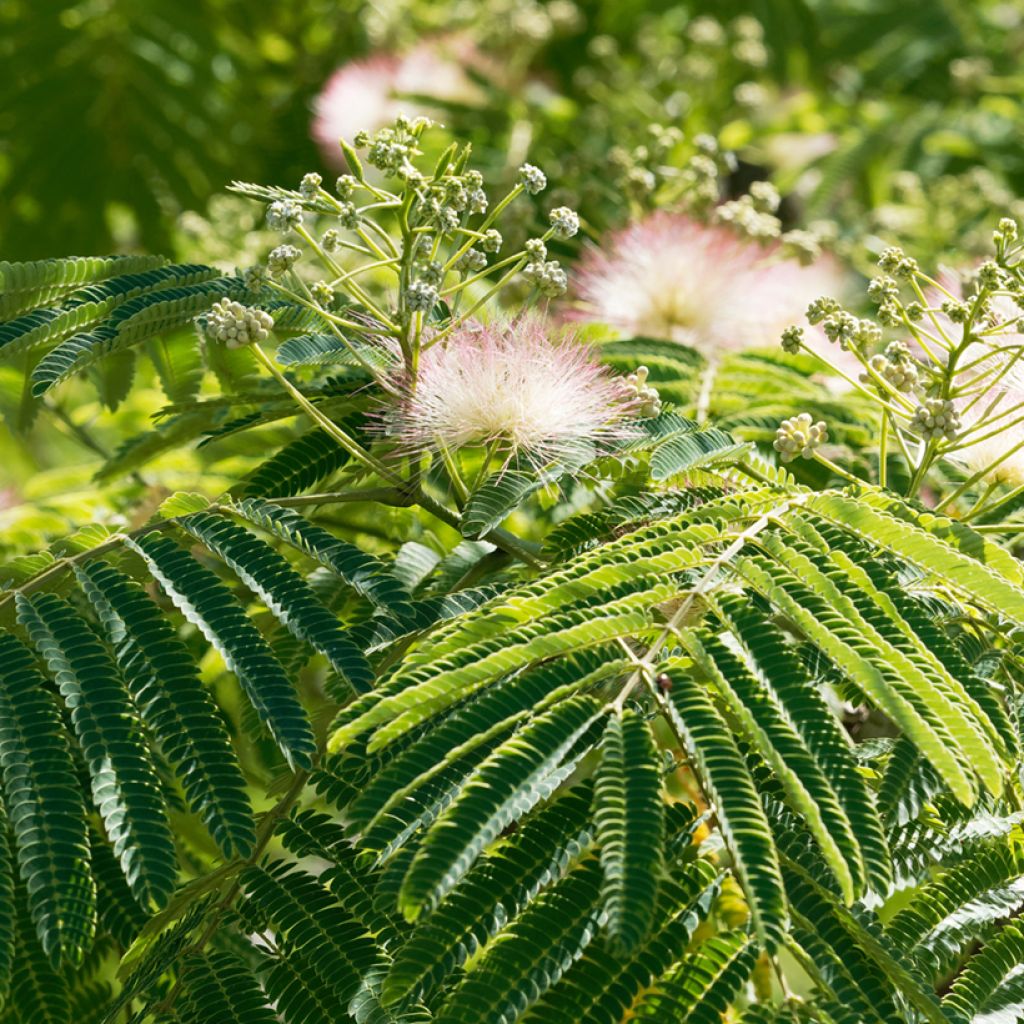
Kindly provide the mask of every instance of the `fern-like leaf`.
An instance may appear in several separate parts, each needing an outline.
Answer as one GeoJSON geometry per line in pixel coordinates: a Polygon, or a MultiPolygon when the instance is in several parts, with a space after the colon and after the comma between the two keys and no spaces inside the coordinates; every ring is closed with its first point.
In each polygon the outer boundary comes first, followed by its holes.
{"type": "Polygon", "coordinates": [[[664,702],[672,724],[693,759],[708,796],[715,808],[721,830],[735,860],[735,866],[749,903],[753,923],[762,944],[772,950],[780,943],[787,916],[786,900],[771,828],[729,727],[712,704],[705,692],[684,669],[670,665],[665,667],[673,680],[671,699],[664,702]]]}
{"type": "MultiPolygon", "coordinates": [[[[90,871],[90,855],[86,812],[60,715],[29,650],[9,634],[0,638],[0,756],[5,800],[13,827],[19,866],[39,942],[54,964],[79,962],[92,940],[95,926],[96,890],[90,871]]],[[[7,852],[6,834],[0,841],[7,852]]]]}
{"type": "Polygon", "coordinates": [[[457,798],[429,829],[403,881],[399,902],[400,909],[409,920],[435,905],[467,871],[483,849],[510,823],[526,812],[565,779],[576,762],[562,763],[570,751],[601,717],[600,705],[592,697],[574,696],[541,715],[491,754],[463,787],[457,798]]]}
{"type": "Polygon", "coordinates": [[[49,665],[67,705],[91,775],[93,798],[134,894],[143,906],[162,905],[174,887],[177,869],[173,839],[152,758],[127,689],[111,657],[84,620],[63,600],[49,593],[29,599],[19,593],[17,603],[19,617],[49,665]]]}
{"type": "Polygon", "coordinates": [[[655,911],[664,837],[664,806],[662,794],[660,763],[650,730],[645,720],[632,710],[610,718],[601,743],[601,761],[596,777],[594,795],[594,818],[603,874],[602,897],[608,917],[607,927],[614,948],[624,954],[632,951],[649,931],[655,911]]]}
{"type": "Polygon", "coordinates": [[[143,588],[105,562],[94,561],[77,570],[78,579],[105,626],[140,713],[179,772],[186,796],[226,856],[247,856],[255,841],[251,809],[241,771],[217,709],[202,684],[189,651],[143,588]]]}
{"type": "Polygon", "coordinates": [[[336,670],[344,676],[359,693],[368,690],[374,679],[373,672],[358,646],[348,637],[338,621],[319,600],[315,593],[276,551],[249,531],[215,513],[199,512],[180,520],[180,525],[223,560],[248,587],[261,598],[270,610],[288,630],[326,656],[336,670]]]}
{"type": "Polygon", "coordinates": [[[186,618],[199,628],[237,677],[251,703],[290,763],[303,769],[311,766],[316,747],[309,721],[290,682],[259,632],[246,616],[233,596],[211,571],[199,565],[190,555],[168,538],[151,536],[127,543],[144,558],[153,574],[186,618]]]}

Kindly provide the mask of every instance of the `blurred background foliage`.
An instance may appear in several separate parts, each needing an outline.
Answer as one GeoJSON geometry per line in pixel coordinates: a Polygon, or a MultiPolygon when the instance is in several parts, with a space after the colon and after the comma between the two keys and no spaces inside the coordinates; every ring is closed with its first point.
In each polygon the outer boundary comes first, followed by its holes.
{"type": "MultiPolygon", "coordinates": [[[[425,42],[456,41],[471,88],[465,96],[430,96],[433,79],[399,101],[435,116],[453,136],[474,143],[474,160],[498,189],[527,157],[544,168],[552,185],[542,202],[577,207],[591,239],[645,210],[677,203],[702,133],[719,142],[718,200],[739,193],[757,178],[772,178],[786,198],[781,211],[786,228],[812,227],[848,262],[865,270],[883,245],[898,241],[930,265],[968,262],[988,244],[996,216],[1024,212],[1016,197],[1024,186],[1021,104],[1024,1],[694,0],[304,0],[254,4],[248,0],[0,0],[0,259],[12,261],[63,255],[148,252],[232,270],[261,260],[273,244],[260,223],[260,206],[223,191],[234,178],[295,188],[304,172],[341,170],[339,149],[319,147],[313,133],[315,100],[338,69],[377,55],[407,55],[425,42]]],[[[124,506],[121,487],[158,499],[166,488],[201,488],[211,493],[285,436],[227,435],[196,448],[166,434],[153,467],[93,479],[128,436],[147,444],[165,401],[150,366],[124,359],[97,368],[88,387],[73,381],[41,404],[27,397],[28,364],[0,368],[0,503],[6,550],[26,550],[124,506]]]]}
{"type": "Polygon", "coordinates": [[[449,106],[443,117],[455,133],[475,140],[480,154],[504,160],[510,138],[555,162],[548,174],[565,187],[595,187],[587,172],[607,158],[609,146],[636,146],[648,121],[712,133],[760,167],[775,169],[791,187],[810,164],[817,174],[806,186],[808,214],[852,222],[851,203],[882,229],[947,235],[978,214],[977,205],[1020,192],[1024,158],[1019,145],[1024,5],[1016,1],[915,4],[892,0],[697,0],[681,3],[629,0],[523,0],[301,0],[253,5],[245,0],[0,0],[0,63],[4,68],[0,117],[0,251],[8,259],[130,250],[194,252],[194,239],[180,227],[183,212],[201,210],[232,178],[291,183],[322,161],[310,136],[311,104],[331,73],[345,62],[375,51],[402,52],[424,37],[460,32],[493,59],[481,74],[482,100],[470,108],[449,106]],[[959,223],[914,215],[927,200],[896,170],[917,172],[959,223]],[[750,14],[763,26],[763,50],[729,32],[729,24],[750,14]],[[965,196],[943,176],[961,174],[982,169],[965,196]],[[719,38],[704,20],[702,14],[725,26],[719,38]]]}

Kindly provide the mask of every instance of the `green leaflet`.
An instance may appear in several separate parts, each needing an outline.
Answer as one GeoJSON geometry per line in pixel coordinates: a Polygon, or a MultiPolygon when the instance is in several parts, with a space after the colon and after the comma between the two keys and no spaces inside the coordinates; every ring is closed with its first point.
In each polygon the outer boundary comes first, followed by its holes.
{"type": "MultiPolygon", "coordinates": [[[[79,962],[91,943],[95,929],[96,889],[91,873],[86,810],[58,708],[48,691],[28,649],[11,635],[0,636],[0,760],[4,797],[13,829],[21,878],[27,892],[32,919],[41,947],[54,965],[79,962]]],[[[0,992],[5,991],[10,977],[9,945],[0,941],[0,992]]],[[[0,814],[0,851],[5,868],[9,867],[5,817],[0,814]]],[[[13,900],[12,878],[4,871],[6,896],[13,900]]],[[[0,914],[10,914],[14,905],[5,899],[0,914]]],[[[10,919],[0,931],[11,939],[10,919]]]]}
{"type": "Polygon", "coordinates": [[[594,793],[594,819],[603,877],[601,896],[608,918],[607,926],[613,949],[629,954],[644,939],[652,924],[656,905],[665,829],[660,760],[647,721],[629,709],[609,719],[601,744],[601,762],[596,774],[594,793]]]}
{"type": "Polygon", "coordinates": [[[161,612],[141,587],[106,563],[97,560],[77,570],[78,579],[105,626],[137,706],[179,774],[189,802],[202,819],[225,856],[246,856],[251,850],[255,840],[252,812],[241,770],[216,707],[203,686],[190,653],[161,612]]]}
{"type": "Polygon", "coordinates": [[[738,564],[740,573],[785,614],[879,707],[887,713],[929,759],[965,806],[974,802],[977,791],[973,776],[965,767],[963,755],[942,720],[929,713],[921,704],[921,695],[915,693],[889,663],[878,658],[877,648],[865,640],[858,614],[851,623],[845,616],[853,607],[847,602],[841,614],[837,606],[819,597],[775,564],[759,558],[743,558],[738,564]]]}
{"type": "Polygon", "coordinates": [[[713,803],[723,836],[730,849],[750,907],[752,922],[762,945],[770,951],[780,943],[787,919],[786,901],[771,829],[742,757],[729,729],[703,690],[683,667],[668,663],[663,668],[674,680],[671,695],[662,705],[673,727],[693,759],[709,800],[713,803]]]}
{"type": "Polygon", "coordinates": [[[741,646],[747,666],[768,688],[825,776],[853,831],[868,878],[878,891],[886,891],[890,880],[890,855],[875,800],[858,767],[848,738],[794,649],[785,641],[781,632],[743,598],[725,596],[716,601],[716,610],[741,646]]]}
{"type": "Polygon", "coordinates": [[[684,633],[681,641],[694,660],[694,666],[710,677],[729,710],[747,734],[749,741],[771,767],[787,796],[787,800],[804,820],[820,846],[824,859],[835,876],[848,904],[863,892],[865,880],[863,862],[854,831],[821,767],[765,688],[727,648],[711,635],[684,633]]]}
{"type": "Polygon", "coordinates": [[[252,867],[245,871],[242,881],[249,898],[257,904],[261,915],[277,929],[279,938],[295,968],[309,979],[308,984],[323,988],[324,999],[343,1007],[358,993],[361,975],[380,960],[377,948],[362,926],[342,908],[324,886],[310,874],[291,864],[278,862],[263,868],[252,867]]]}
{"type": "Polygon", "coordinates": [[[216,513],[199,512],[182,519],[180,525],[220,557],[250,589],[262,599],[269,609],[290,632],[326,656],[336,670],[346,678],[357,691],[368,690],[373,681],[373,672],[359,648],[343,630],[337,618],[324,606],[311,588],[276,551],[249,531],[216,513]]]}
{"type": "MultiPolygon", "coordinates": [[[[361,715],[338,729],[330,739],[330,750],[338,750],[352,738],[370,727],[383,723],[369,743],[370,751],[380,749],[419,722],[502,676],[539,661],[643,630],[649,621],[648,606],[674,592],[673,586],[665,586],[609,603],[597,613],[591,609],[552,618],[544,624],[545,628],[532,627],[508,633],[467,649],[458,666],[447,670],[442,661],[435,675],[424,682],[385,696],[361,715]]],[[[402,680],[397,676],[394,681],[396,689],[402,680]]]]}
{"type": "MultiPolygon", "coordinates": [[[[1001,568],[1006,562],[1006,555],[996,556],[994,568],[979,560],[976,554],[993,552],[995,546],[981,540],[971,531],[949,529],[949,536],[953,543],[942,537],[938,528],[949,521],[930,519],[931,531],[913,527],[889,512],[874,508],[866,499],[857,500],[839,493],[826,492],[809,496],[803,507],[849,530],[871,544],[914,563],[936,578],[964,593],[980,605],[1011,618],[1019,624],[1024,624],[1024,592],[1018,584],[1021,579],[1019,569],[1009,579],[1001,568]]],[[[890,505],[901,513],[904,508],[893,501],[890,505]]]]}
{"type": "Polygon", "coordinates": [[[46,594],[31,598],[17,595],[18,616],[46,660],[64,698],[91,777],[93,799],[134,894],[143,906],[162,906],[175,885],[177,870],[174,843],[150,750],[125,685],[112,659],[83,619],[62,599],[46,594]]]}
{"type": "Polygon", "coordinates": [[[102,357],[176,328],[184,327],[198,314],[206,310],[219,298],[225,295],[235,295],[243,291],[240,279],[222,277],[199,283],[163,289],[152,293],[138,295],[126,302],[91,331],[73,336],[62,342],[42,359],[32,373],[33,395],[38,398],[51,388],[102,357]]]}
{"type": "Polygon", "coordinates": [[[277,1024],[277,1019],[247,962],[231,953],[214,953],[186,956],[180,967],[182,990],[180,1000],[176,1005],[178,1014],[186,1024],[204,1024],[214,1020],[221,1024],[277,1024]]]}
{"type": "Polygon", "coordinates": [[[421,993],[441,984],[454,968],[500,930],[503,921],[514,919],[538,891],[561,877],[591,845],[591,833],[589,829],[590,789],[583,785],[578,792],[572,789],[529,817],[510,841],[484,854],[432,913],[421,918],[396,954],[383,986],[385,1002],[394,1004],[408,995],[421,993]]]}
{"type": "Polygon", "coordinates": [[[72,257],[13,263],[0,260],[0,320],[8,320],[24,310],[49,304],[67,292],[120,275],[147,271],[164,266],[168,262],[163,256],[141,255],[124,255],[105,257],[72,257]]]}
{"type": "Polygon", "coordinates": [[[18,887],[13,907],[16,921],[16,955],[9,996],[9,1007],[16,1011],[31,1010],[30,1024],[67,1024],[71,1020],[68,987],[64,973],[56,969],[40,947],[26,911],[24,889],[18,887]]]}
{"type": "Polygon", "coordinates": [[[430,827],[405,876],[399,898],[399,908],[410,921],[433,907],[463,876],[483,850],[509,824],[554,790],[568,773],[561,766],[567,755],[601,717],[600,704],[591,697],[573,696],[540,715],[494,751],[474,773],[453,802],[430,827]]]}
{"type": "Polygon", "coordinates": [[[644,991],[671,967],[691,941],[698,926],[709,916],[719,885],[715,870],[708,861],[698,860],[662,880],[652,934],[628,957],[614,954],[600,936],[588,945],[583,954],[568,970],[557,987],[548,991],[524,1016],[524,1024],[577,1024],[580,1020],[593,1024],[618,1024],[644,991]]]}
{"type": "Polygon", "coordinates": [[[239,516],[285,541],[339,576],[357,592],[376,605],[402,619],[410,613],[408,591],[383,562],[352,544],[337,538],[292,510],[255,498],[248,498],[232,505],[239,516]]]}
{"type": "Polygon", "coordinates": [[[244,492],[247,497],[286,497],[302,493],[330,476],[350,461],[350,455],[322,430],[317,428],[302,435],[282,448],[259,466],[245,482],[244,492]]]}
{"type": "MultiPolygon", "coordinates": [[[[10,826],[5,810],[0,805],[0,1011],[7,1002],[16,955],[16,911],[15,902],[16,880],[16,863],[9,839],[10,826]]],[[[3,757],[0,753],[0,771],[3,766],[3,757]]],[[[0,752],[3,748],[3,742],[0,738],[0,752]]]]}
{"type": "Polygon", "coordinates": [[[990,843],[960,864],[954,865],[917,891],[909,905],[902,909],[887,925],[887,934],[897,946],[911,954],[932,975],[952,964],[973,942],[986,941],[1001,922],[1015,914],[1024,902],[1024,885],[1020,882],[1024,871],[1024,852],[1011,840],[990,843]]]}
{"type": "Polygon", "coordinates": [[[258,631],[248,619],[234,597],[213,573],[198,564],[190,555],[168,538],[151,536],[125,542],[144,559],[155,577],[188,620],[197,626],[223,658],[230,671],[235,673],[248,698],[289,762],[298,767],[310,768],[316,747],[310,724],[291,684],[258,631]]]}
{"type": "Polygon", "coordinates": [[[30,349],[51,347],[103,324],[118,308],[137,296],[157,292],[165,288],[202,283],[218,276],[218,271],[199,265],[171,265],[116,277],[103,283],[89,285],[67,296],[59,307],[36,309],[0,325],[0,349],[6,358],[30,349]]]}
{"type": "Polygon", "coordinates": [[[640,1021],[679,1021],[688,1024],[718,1024],[733,999],[752,972],[757,955],[757,949],[751,938],[740,932],[732,932],[713,937],[683,959],[672,972],[658,982],[653,989],[642,997],[635,1010],[635,1018],[640,1021]]]}
{"type": "Polygon", "coordinates": [[[477,1024],[481,1006],[487,1006],[490,1017],[496,1024],[512,1024],[533,1001],[558,982],[569,965],[579,958],[598,932],[600,869],[593,858],[584,861],[563,879],[544,892],[505,930],[502,941],[492,946],[472,968],[435,1016],[435,1024],[477,1024]]]}

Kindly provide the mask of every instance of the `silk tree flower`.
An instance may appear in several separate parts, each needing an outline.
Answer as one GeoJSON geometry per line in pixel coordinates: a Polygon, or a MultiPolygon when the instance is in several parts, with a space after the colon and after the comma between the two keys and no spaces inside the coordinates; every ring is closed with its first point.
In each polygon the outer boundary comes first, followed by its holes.
{"type": "Polygon", "coordinates": [[[401,399],[381,412],[382,430],[395,441],[400,451],[412,454],[495,444],[508,460],[518,454],[537,466],[568,458],[591,446],[603,447],[615,440],[633,436],[629,421],[640,413],[643,399],[630,383],[613,375],[571,332],[552,337],[550,323],[535,315],[523,315],[514,320],[487,324],[471,323],[422,351],[414,384],[404,370],[395,369],[390,384],[401,399]]]}
{"type": "Polygon", "coordinates": [[[470,42],[463,37],[449,36],[423,41],[404,54],[380,54],[346,63],[332,75],[315,101],[312,134],[328,161],[340,168],[346,163],[338,145],[341,138],[350,141],[361,129],[372,133],[390,124],[402,113],[415,116],[425,112],[422,97],[431,97],[444,102],[475,103],[482,95],[465,68],[482,66],[483,60],[470,42]]]}
{"type": "MultiPolygon", "coordinates": [[[[778,245],[764,246],[743,240],[726,227],[703,224],[683,214],[659,212],[613,235],[605,248],[591,248],[584,255],[576,275],[580,307],[575,316],[615,327],[624,335],[664,339],[691,346],[709,358],[754,346],[776,346],[785,327],[802,321],[807,304],[822,294],[832,295],[843,290],[843,277],[835,262],[824,259],[808,267],[782,257],[778,245]]],[[[809,331],[804,339],[808,348],[834,362],[843,356],[817,331],[809,331]]]]}

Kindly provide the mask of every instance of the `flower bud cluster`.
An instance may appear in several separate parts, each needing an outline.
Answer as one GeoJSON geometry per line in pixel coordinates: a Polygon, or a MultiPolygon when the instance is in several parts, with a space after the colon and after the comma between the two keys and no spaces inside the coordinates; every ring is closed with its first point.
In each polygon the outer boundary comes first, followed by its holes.
{"type": "Polygon", "coordinates": [[[429,313],[437,302],[439,295],[437,287],[424,280],[417,280],[410,283],[404,293],[404,300],[406,308],[411,312],[429,313]]]}
{"type": "Polygon", "coordinates": [[[529,164],[523,164],[519,169],[518,176],[518,180],[528,194],[535,195],[539,193],[545,189],[547,185],[547,179],[544,173],[540,169],[533,165],[529,164]]]}
{"type": "Polygon", "coordinates": [[[539,259],[528,262],[522,274],[537,287],[543,295],[550,298],[559,296],[565,293],[568,287],[568,277],[557,261],[539,259]]]}
{"type": "Polygon", "coordinates": [[[827,427],[823,421],[813,423],[810,413],[802,413],[781,422],[777,430],[773,446],[779,453],[782,461],[787,463],[799,457],[811,458],[816,450],[828,440],[827,427]]]}
{"type": "Polygon", "coordinates": [[[579,215],[574,211],[564,206],[553,209],[549,214],[549,218],[555,237],[561,239],[568,239],[576,235],[579,229],[579,215]]]}
{"type": "MultiPolygon", "coordinates": [[[[873,355],[869,361],[871,369],[888,383],[897,391],[910,394],[917,387],[919,379],[918,366],[912,358],[906,343],[895,341],[888,345],[883,353],[873,355]]],[[[864,383],[876,383],[875,378],[869,373],[862,373],[859,379],[864,383]]]]}
{"type": "Polygon", "coordinates": [[[301,257],[301,252],[296,246],[285,244],[274,248],[267,257],[267,270],[272,277],[278,276],[290,270],[301,257]]]}
{"type": "Polygon", "coordinates": [[[203,319],[204,332],[211,338],[224,343],[230,348],[238,348],[251,343],[266,340],[274,323],[272,316],[264,310],[247,306],[225,297],[215,303],[203,319]]]}
{"type": "Polygon", "coordinates": [[[291,200],[281,199],[274,201],[268,206],[266,214],[266,223],[270,229],[285,233],[302,224],[303,218],[303,211],[300,204],[291,200]]]}
{"type": "Polygon", "coordinates": [[[918,434],[926,439],[943,440],[955,440],[961,426],[959,415],[952,401],[936,397],[927,399],[915,410],[912,427],[918,434]]]}
{"type": "Polygon", "coordinates": [[[329,308],[333,305],[335,298],[335,293],[333,287],[326,281],[321,280],[314,283],[310,289],[313,299],[322,307],[329,308]]]}
{"type": "Polygon", "coordinates": [[[631,399],[639,402],[638,415],[643,418],[650,418],[660,414],[662,406],[660,396],[656,388],[647,383],[649,374],[649,368],[642,365],[626,377],[626,382],[631,391],[631,399]]]}
{"type": "Polygon", "coordinates": [[[805,333],[803,327],[795,325],[791,325],[782,331],[781,342],[781,346],[783,350],[789,354],[795,354],[799,352],[804,340],[805,333]]]}
{"type": "Polygon", "coordinates": [[[813,231],[794,229],[781,235],[782,251],[784,256],[795,259],[802,265],[806,266],[811,264],[821,256],[821,238],[813,231]]]}
{"type": "Polygon", "coordinates": [[[315,172],[309,172],[302,177],[300,184],[299,191],[304,199],[311,200],[317,197],[322,184],[322,179],[321,175],[315,172]]]}
{"type": "Polygon", "coordinates": [[[367,148],[366,160],[387,175],[412,182],[420,180],[420,173],[412,162],[421,152],[418,146],[419,135],[434,122],[424,116],[411,119],[404,115],[399,115],[393,126],[384,127],[372,134],[365,132],[358,133],[353,141],[357,148],[367,148]]]}
{"type": "Polygon", "coordinates": [[[888,247],[881,253],[877,262],[880,269],[896,278],[909,279],[919,271],[917,261],[905,254],[903,250],[897,247],[888,247]]]}
{"type": "Polygon", "coordinates": [[[820,323],[827,338],[845,351],[851,348],[864,349],[878,343],[881,339],[881,328],[873,321],[856,317],[844,310],[840,310],[825,317],[820,323]]]}

